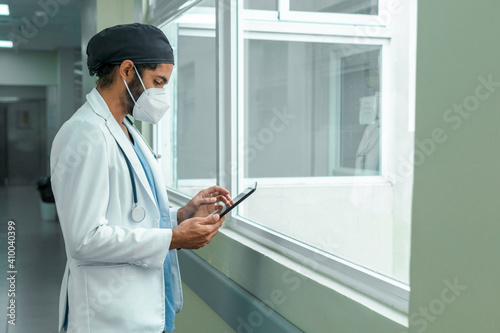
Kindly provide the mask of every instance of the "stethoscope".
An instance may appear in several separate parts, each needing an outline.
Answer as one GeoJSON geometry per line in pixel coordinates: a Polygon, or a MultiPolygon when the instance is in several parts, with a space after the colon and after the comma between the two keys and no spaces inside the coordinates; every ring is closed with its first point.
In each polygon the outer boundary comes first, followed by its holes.
{"type": "MultiPolygon", "coordinates": [[[[132,220],[139,223],[143,221],[146,215],[146,212],[144,208],[138,205],[138,201],[136,184],[132,166],[130,161],[121,147],[117,141],[117,144],[124,157],[129,171],[133,192],[133,208],[131,214],[132,220]]],[[[160,156],[155,154],[147,142],[137,129],[136,130],[147,145],[155,158],[157,160],[160,156]]],[[[125,117],[131,126],[135,128],[133,122],[127,117],[125,117]]]]}

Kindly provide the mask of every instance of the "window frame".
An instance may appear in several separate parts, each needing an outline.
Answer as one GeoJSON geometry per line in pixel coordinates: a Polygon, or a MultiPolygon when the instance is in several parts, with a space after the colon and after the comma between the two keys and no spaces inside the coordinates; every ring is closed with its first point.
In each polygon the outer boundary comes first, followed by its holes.
{"type": "Polygon", "coordinates": [[[278,8],[280,19],[284,21],[292,21],[296,22],[305,21],[310,22],[331,23],[347,25],[376,26],[380,26],[383,19],[382,14],[387,12],[390,8],[390,0],[379,0],[379,9],[377,15],[350,14],[346,13],[330,13],[318,12],[300,11],[290,10],[290,0],[279,0],[278,8]]]}
{"type": "MultiPolygon", "coordinates": [[[[245,38],[260,35],[271,30],[277,36],[294,40],[306,35],[313,35],[319,40],[325,39],[340,41],[345,43],[381,45],[382,63],[380,67],[389,69],[391,54],[389,45],[392,33],[390,24],[373,24],[373,22],[384,22],[381,14],[389,8],[389,0],[379,0],[379,15],[338,14],[289,11],[288,0],[278,0],[279,11],[243,10],[243,0],[228,1],[217,0],[215,8],[216,16],[215,28],[216,40],[216,118],[217,183],[235,193],[244,186],[243,154],[238,154],[238,144],[242,141],[243,131],[237,126],[244,126],[238,120],[243,114],[243,76],[239,71],[243,69],[243,52],[239,52],[245,38]],[[360,31],[360,26],[368,26],[371,28],[360,31]],[[332,19],[337,25],[326,25],[321,23],[332,23],[332,19]],[[346,26],[346,21],[353,25],[346,26]],[[300,16],[300,22],[296,21],[300,16]]],[[[236,214],[229,214],[227,224],[221,230],[228,229],[260,243],[283,255],[291,258],[310,268],[365,294],[403,313],[408,313],[410,286],[356,264],[285,236],[236,214]]],[[[379,186],[392,186],[392,180],[386,163],[381,162],[381,176],[317,177],[305,178],[281,178],[259,179],[264,185],[281,186],[313,186],[317,184],[336,186],[364,185],[379,186]]],[[[203,0],[178,0],[169,5],[169,17],[160,24],[165,25],[203,0]]],[[[190,200],[190,196],[172,188],[166,188],[171,201],[181,205],[185,204],[190,200]]],[[[391,152],[382,144],[390,139],[391,127],[382,132],[381,141],[382,161],[386,161],[391,152]]],[[[157,128],[156,150],[164,138],[164,132],[157,130],[166,125],[162,122],[157,128]]],[[[389,82],[394,74],[387,70],[381,70],[381,82],[389,82]]],[[[387,93],[382,93],[381,109],[392,107],[387,93]]],[[[170,126],[174,127],[170,135],[176,135],[175,110],[172,114],[173,120],[170,126]]],[[[390,111],[384,121],[389,124],[393,123],[390,111]]],[[[186,28],[197,29],[188,25],[186,28]]],[[[176,111],[175,101],[173,106],[176,111]]]]}
{"type": "MultiPolygon", "coordinates": [[[[292,31],[285,31],[277,21],[268,25],[268,29],[275,28],[263,33],[261,24],[244,25],[239,32],[238,49],[243,50],[244,39],[274,40],[278,41],[311,42],[331,44],[331,43],[365,45],[373,45],[381,47],[382,68],[388,65],[389,51],[389,42],[387,38],[349,37],[342,36],[343,28],[339,27],[338,35],[332,35],[324,31],[337,29],[326,29],[322,26],[315,25],[312,27],[307,23],[303,25],[297,24],[292,31]]],[[[257,180],[261,183],[268,185],[275,185],[279,186],[288,185],[298,186],[303,185],[313,185],[320,184],[333,186],[340,185],[344,186],[348,184],[357,185],[387,185],[391,183],[388,178],[389,150],[387,146],[388,131],[382,131],[381,138],[380,175],[374,176],[349,176],[311,177],[253,178],[249,181],[244,182],[244,167],[245,163],[243,153],[237,154],[237,160],[225,161],[229,164],[237,165],[238,173],[237,183],[246,185],[238,186],[235,193],[239,193],[245,188],[247,183],[253,183],[257,180]]],[[[244,101],[245,81],[243,75],[238,75],[238,99],[237,119],[245,119],[244,101]]],[[[244,122],[239,120],[236,136],[236,143],[241,147],[244,142],[244,122]]],[[[244,52],[238,52],[238,69],[244,69],[244,52]]],[[[388,99],[384,98],[386,94],[382,93],[381,110],[389,109],[388,99]]],[[[390,78],[386,71],[381,70],[381,82],[388,82],[390,78]]],[[[392,123],[385,119],[391,118],[383,113],[382,118],[383,125],[392,123]]]]}

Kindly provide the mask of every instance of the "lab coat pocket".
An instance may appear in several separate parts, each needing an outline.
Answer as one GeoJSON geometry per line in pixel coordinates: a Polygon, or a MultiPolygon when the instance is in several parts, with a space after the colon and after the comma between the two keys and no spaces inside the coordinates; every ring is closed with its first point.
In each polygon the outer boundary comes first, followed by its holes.
{"type": "Polygon", "coordinates": [[[80,263],[79,268],[85,271],[87,295],[87,299],[90,315],[91,332],[110,332],[110,325],[118,332],[132,331],[143,332],[154,331],[163,324],[161,314],[164,313],[160,274],[160,271],[145,269],[126,263],[102,263],[98,264],[80,263]]]}

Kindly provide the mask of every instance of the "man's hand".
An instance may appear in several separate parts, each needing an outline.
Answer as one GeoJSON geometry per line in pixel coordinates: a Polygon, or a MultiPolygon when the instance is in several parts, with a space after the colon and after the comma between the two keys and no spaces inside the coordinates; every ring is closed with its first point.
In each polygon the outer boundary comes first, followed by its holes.
{"type": "Polygon", "coordinates": [[[221,220],[218,214],[215,214],[211,216],[202,218],[196,217],[185,220],[182,224],[172,230],[172,238],[169,250],[182,248],[187,249],[197,249],[203,247],[208,244],[217,233],[225,219],[224,216],[221,220]]]}
{"type": "Polygon", "coordinates": [[[185,220],[195,217],[206,217],[216,210],[224,208],[222,205],[216,205],[216,203],[221,202],[225,205],[230,205],[234,204],[229,194],[229,191],[222,187],[218,186],[214,186],[200,192],[184,207],[178,210],[177,217],[178,226],[185,220]]]}

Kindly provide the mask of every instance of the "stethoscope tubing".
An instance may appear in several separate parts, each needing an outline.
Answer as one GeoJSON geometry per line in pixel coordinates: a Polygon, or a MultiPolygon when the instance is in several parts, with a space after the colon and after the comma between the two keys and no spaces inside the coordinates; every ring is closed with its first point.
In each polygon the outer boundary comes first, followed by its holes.
{"type": "Polygon", "coordinates": [[[137,196],[137,192],[135,179],[131,163],[130,161],[121,147],[118,143],[117,144],[125,159],[129,172],[132,186],[133,192],[134,207],[137,206],[138,201],[137,196]]]}
{"type": "MultiPolygon", "coordinates": [[[[129,172],[133,193],[133,207],[131,215],[133,220],[136,222],[141,222],[145,217],[146,213],[143,207],[138,207],[138,200],[136,183],[133,170],[131,163],[129,159],[122,148],[119,144],[117,140],[115,140],[119,149],[122,153],[125,159],[129,172]]],[[[125,117],[131,125],[135,130],[135,127],[131,120],[127,117],[125,117]]],[[[147,144],[146,140],[142,136],[139,131],[136,131],[147,144]]],[[[154,157],[157,158],[156,154],[152,150],[148,145],[154,157]]]]}

